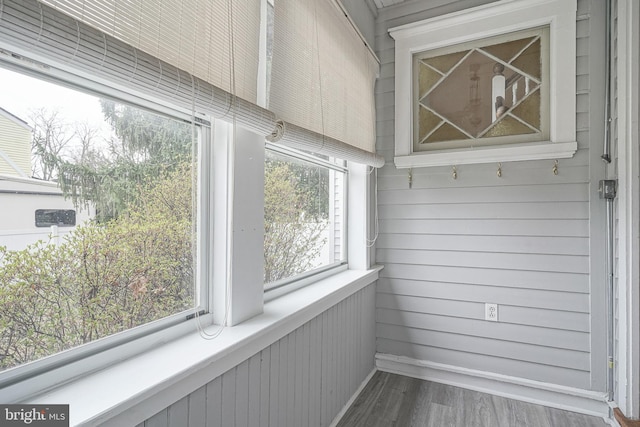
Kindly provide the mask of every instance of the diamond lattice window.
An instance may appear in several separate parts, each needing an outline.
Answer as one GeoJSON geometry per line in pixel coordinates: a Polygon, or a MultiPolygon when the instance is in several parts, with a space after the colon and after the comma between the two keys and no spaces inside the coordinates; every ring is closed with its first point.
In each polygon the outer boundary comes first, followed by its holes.
{"type": "Polygon", "coordinates": [[[423,151],[446,148],[457,148],[544,140],[548,138],[548,94],[547,73],[548,53],[546,29],[540,29],[510,34],[496,38],[414,54],[414,85],[415,91],[414,126],[414,151],[423,151]]]}

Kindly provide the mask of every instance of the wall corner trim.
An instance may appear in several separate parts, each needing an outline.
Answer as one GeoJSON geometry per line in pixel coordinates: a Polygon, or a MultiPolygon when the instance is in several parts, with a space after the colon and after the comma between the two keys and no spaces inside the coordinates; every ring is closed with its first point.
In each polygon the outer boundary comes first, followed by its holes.
{"type": "Polygon", "coordinates": [[[601,417],[608,422],[609,414],[609,409],[604,392],[597,392],[547,383],[482,371],[388,354],[376,353],[376,368],[381,371],[403,375],[468,389],[545,406],[601,417]]]}

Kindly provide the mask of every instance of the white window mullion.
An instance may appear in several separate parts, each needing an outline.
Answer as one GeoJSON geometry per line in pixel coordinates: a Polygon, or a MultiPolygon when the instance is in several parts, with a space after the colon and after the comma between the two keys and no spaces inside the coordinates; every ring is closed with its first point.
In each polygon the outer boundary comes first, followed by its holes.
{"type": "Polygon", "coordinates": [[[215,126],[214,162],[215,176],[214,199],[214,258],[213,307],[214,321],[218,325],[232,326],[261,313],[263,309],[263,287],[262,283],[264,227],[263,212],[264,199],[263,195],[264,181],[264,141],[260,136],[240,128],[233,129],[233,125],[217,120],[215,126]]]}

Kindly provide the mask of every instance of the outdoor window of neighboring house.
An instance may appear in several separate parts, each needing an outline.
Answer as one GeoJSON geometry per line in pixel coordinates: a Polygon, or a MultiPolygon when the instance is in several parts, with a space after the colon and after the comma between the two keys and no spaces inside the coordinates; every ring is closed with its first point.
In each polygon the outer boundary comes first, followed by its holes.
{"type": "Polygon", "coordinates": [[[1,206],[11,206],[12,214],[5,217],[0,234],[0,371],[25,368],[29,362],[47,363],[48,357],[63,358],[74,353],[58,354],[72,348],[103,344],[108,336],[115,345],[123,332],[141,328],[139,332],[145,333],[183,321],[196,310],[202,296],[197,286],[197,216],[199,128],[185,121],[105,98],[101,98],[5,69],[0,69],[1,108],[25,122],[32,131],[26,135],[17,131],[8,153],[27,150],[32,152],[30,176],[10,176],[0,181],[1,190],[22,189],[20,194],[4,191],[0,192],[1,206]],[[55,209],[38,209],[35,226],[76,225],[60,230],[55,239],[51,230],[33,227],[33,205],[60,206],[55,209]]]}
{"type": "Polygon", "coordinates": [[[276,146],[268,146],[265,158],[265,200],[264,281],[266,291],[289,283],[303,276],[338,266],[346,261],[344,244],[346,228],[345,195],[346,171],[342,162],[327,160],[320,157],[276,146]]]}
{"type": "Polygon", "coordinates": [[[72,209],[37,209],[35,212],[35,221],[36,227],[44,227],[57,226],[68,227],[76,225],[76,211],[72,209]]]}

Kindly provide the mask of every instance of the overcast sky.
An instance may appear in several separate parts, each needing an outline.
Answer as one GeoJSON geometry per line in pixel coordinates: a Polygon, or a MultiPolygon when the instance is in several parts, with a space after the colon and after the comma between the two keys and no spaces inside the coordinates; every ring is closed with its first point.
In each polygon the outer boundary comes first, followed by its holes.
{"type": "Polygon", "coordinates": [[[30,115],[33,110],[44,108],[50,111],[58,110],[60,118],[69,124],[76,122],[85,122],[95,128],[102,128],[104,136],[109,134],[109,127],[104,121],[99,102],[99,98],[8,70],[0,67],[0,107],[8,111],[31,125],[30,115]]]}

